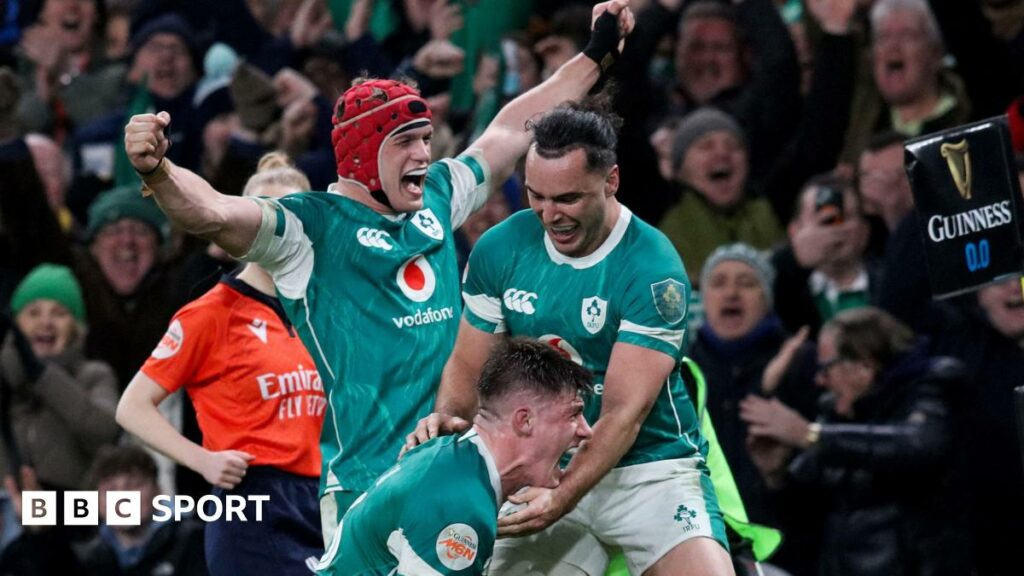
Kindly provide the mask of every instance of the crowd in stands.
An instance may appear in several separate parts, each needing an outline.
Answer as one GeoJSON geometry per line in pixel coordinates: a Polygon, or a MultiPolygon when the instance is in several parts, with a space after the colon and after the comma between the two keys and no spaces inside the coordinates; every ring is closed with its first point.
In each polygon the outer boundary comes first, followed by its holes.
{"type": "MultiPolygon", "coordinates": [[[[1024,384],[1024,297],[1018,277],[949,300],[933,301],[922,237],[904,164],[905,139],[1006,113],[1018,153],[1024,153],[1024,0],[632,0],[637,25],[606,86],[624,122],[619,142],[620,202],[665,233],[679,252],[692,282],[687,353],[706,373],[708,410],[752,521],[781,529],[785,540],[771,563],[794,576],[1020,574],[1013,551],[1024,537],[1024,469],[1013,407],[1013,388],[1024,384]]],[[[411,78],[431,105],[436,159],[466,148],[508,100],[530,89],[583,47],[589,32],[592,2],[565,0],[9,0],[0,4],[0,390],[0,473],[7,479],[0,495],[0,574],[111,574],[204,573],[202,528],[192,521],[121,528],[37,530],[18,523],[21,490],[134,489],[199,496],[210,492],[209,479],[157,453],[149,454],[114,421],[117,401],[165,336],[173,315],[239,266],[224,250],[173,229],[142,186],[123,149],[124,126],[132,114],[165,110],[171,116],[168,159],[203,176],[224,194],[241,195],[264,153],[281,150],[320,192],[338,178],[330,136],[335,100],[357,77],[411,78]]],[[[527,204],[521,173],[513,174],[457,232],[461,263],[483,232],[527,204]]],[[[189,441],[205,446],[191,398],[179,392],[158,403],[163,417],[189,441]]]]}

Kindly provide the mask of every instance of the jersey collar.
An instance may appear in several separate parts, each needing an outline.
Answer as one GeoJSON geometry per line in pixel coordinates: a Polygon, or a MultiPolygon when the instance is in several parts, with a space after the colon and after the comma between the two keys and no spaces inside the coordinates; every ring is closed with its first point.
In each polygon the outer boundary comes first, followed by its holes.
{"type": "Polygon", "coordinates": [[[485,462],[487,467],[488,473],[496,499],[496,505],[500,508],[502,504],[502,500],[501,479],[497,467],[496,462],[493,456],[483,440],[479,435],[475,428],[472,428],[462,436],[458,441],[467,440],[476,445],[481,456],[485,462]]]}
{"type": "Polygon", "coordinates": [[[555,248],[546,231],[544,233],[544,245],[551,262],[568,265],[575,269],[586,269],[602,262],[607,256],[618,244],[624,236],[632,217],[631,211],[624,205],[620,204],[620,213],[616,223],[608,237],[594,252],[584,257],[576,258],[564,255],[555,248]]]}
{"type": "Polygon", "coordinates": [[[273,310],[285,326],[289,333],[292,333],[292,325],[278,298],[267,295],[246,283],[236,277],[241,270],[241,267],[233,272],[222,276],[220,281],[244,296],[260,302],[273,310]]]}

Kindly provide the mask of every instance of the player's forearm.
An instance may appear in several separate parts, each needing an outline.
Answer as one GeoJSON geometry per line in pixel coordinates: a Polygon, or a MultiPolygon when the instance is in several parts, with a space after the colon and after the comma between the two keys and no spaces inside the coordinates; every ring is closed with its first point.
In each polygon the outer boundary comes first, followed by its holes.
{"type": "Polygon", "coordinates": [[[623,411],[615,412],[604,412],[593,427],[593,436],[581,446],[573,457],[556,491],[562,493],[573,506],[617,464],[633,444],[641,428],[643,417],[623,411]]]}
{"type": "Polygon", "coordinates": [[[441,383],[435,403],[435,412],[452,416],[458,416],[471,422],[478,409],[478,398],[475,383],[477,371],[453,354],[450,358],[443,371],[441,383]]]}
{"type": "Polygon", "coordinates": [[[260,210],[251,201],[222,194],[201,177],[189,170],[173,164],[169,159],[164,158],[160,171],[167,173],[165,178],[158,175],[145,178],[147,185],[153,192],[158,204],[173,224],[189,233],[217,243],[231,254],[237,256],[245,253],[255,238],[260,222],[260,210]]]}

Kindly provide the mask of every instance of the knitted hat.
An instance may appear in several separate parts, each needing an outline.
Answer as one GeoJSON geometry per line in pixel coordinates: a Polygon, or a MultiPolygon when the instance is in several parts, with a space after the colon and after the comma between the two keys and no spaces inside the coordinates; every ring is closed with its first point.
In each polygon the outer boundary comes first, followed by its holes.
{"type": "Polygon", "coordinates": [[[724,261],[738,261],[751,267],[755,272],[764,292],[767,303],[769,309],[773,308],[774,301],[773,286],[775,271],[772,265],[763,254],[744,242],[719,246],[706,260],[701,273],[700,282],[701,287],[707,286],[714,268],[724,261]]]}
{"type": "Polygon", "coordinates": [[[41,264],[32,270],[21,282],[14,291],[11,301],[12,312],[16,315],[27,305],[36,300],[47,299],[56,301],[66,307],[79,322],[85,322],[85,310],[83,298],[79,284],[69,267],[52,264],[41,264]]]}
{"type": "Polygon", "coordinates": [[[672,146],[671,155],[673,170],[677,172],[683,164],[689,148],[702,137],[710,133],[718,131],[726,131],[732,133],[741,143],[745,144],[746,139],[743,131],[739,124],[730,116],[714,108],[704,107],[689,114],[683,119],[676,130],[672,146]]]}
{"type": "Polygon", "coordinates": [[[91,242],[104,226],[128,217],[145,223],[154,229],[161,241],[165,241],[169,234],[169,226],[165,216],[152,198],[143,198],[137,189],[129,186],[123,186],[102,193],[88,209],[88,223],[86,231],[86,239],[91,242]]]}
{"type": "Polygon", "coordinates": [[[187,48],[194,67],[197,72],[202,71],[202,61],[198,38],[193,28],[184,17],[174,12],[169,12],[135,24],[133,23],[130,41],[131,50],[133,55],[155,34],[164,33],[176,35],[183,41],[187,48]]]}

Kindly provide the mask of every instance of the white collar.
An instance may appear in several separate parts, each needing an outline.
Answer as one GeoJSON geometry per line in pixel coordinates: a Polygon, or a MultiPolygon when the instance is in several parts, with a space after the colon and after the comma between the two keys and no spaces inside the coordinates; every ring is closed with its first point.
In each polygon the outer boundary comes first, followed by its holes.
{"type": "Polygon", "coordinates": [[[558,251],[545,230],[544,235],[544,245],[551,262],[568,265],[575,269],[586,269],[598,264],[617,246],[623,237],[631,221],[632,213],[625,205],[620,204],[620,214],[610,234],[598,248],[589,255],[577,258],[567,256],[558,251]]]}
{"type": "Polygon", "coordinates": [[[860,271],[850,286],[841,289],[828,277],[822,272],[818,270],[813,271],[809,279],[809,283],[812,294],[816,296],[823,293],[826,299],[830,302],[836,302],[840,293],[855,292],[865,292],[868,290],[869,278],[865,268],[861,267],[860,271]]]}
{"type": "Polygon", "coordinates": [[[503,504],[502,499],[501,480],[494,457],[483,439],[474,426],[459,439],[459,441],[468,440],[476,445],[481,456],[485,462],[496,499],[496,504],[499,508],[503,504]]]}

